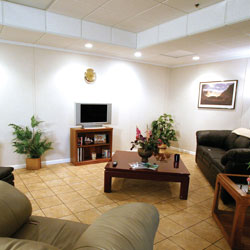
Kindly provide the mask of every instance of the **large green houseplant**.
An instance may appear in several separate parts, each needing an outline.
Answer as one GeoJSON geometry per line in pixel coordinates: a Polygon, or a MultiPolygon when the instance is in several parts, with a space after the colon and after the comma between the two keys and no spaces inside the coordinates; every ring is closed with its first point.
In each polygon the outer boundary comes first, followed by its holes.
{"type": "Polygon", "coordinates": [[[173,127],[174,121],[171,115],[169,114],[162,114],[158,119],[153,121],[152,124],[152,137],[160,141],[161,145],[158,147],[164,149],[170,146],[170,141],[177,141],[176,134],[176,133],[173,127]]]}
{"type": "Polygon", "coordinates": [[[15,137],[12,142],[12,146],[15,148],[15,152],[20,154],[24,154],[27,155],[26,164],[26,168],[29,169],[39,169],[41,166],[41,157],[47,150],[52,149],[51,144],[52,146],[52,142],[51,142],[46,138],[42,137],[44,133],[39,129],[38,128],[39,124],[43,122],[42,121],[38,121],[33,115],[31,118],[31,129],[28,127],[22,127],[18,125],[14,124],[9,124],[14,130],[13,134],[15,137]]]}

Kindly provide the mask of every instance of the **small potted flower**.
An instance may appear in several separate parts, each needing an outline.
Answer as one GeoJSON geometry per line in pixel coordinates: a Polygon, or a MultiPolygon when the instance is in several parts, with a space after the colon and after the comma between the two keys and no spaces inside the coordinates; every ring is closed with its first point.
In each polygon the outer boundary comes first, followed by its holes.
{"type": "Polygon", "coordinates": [[[248,192],[246,193],[250,194],[250,175],[247,179],[248,185],[248,192]]]}
{"type": "Polygon", "coordinates": [[[136,140],[131,142],[132,144],[131,151],[134,147],[139,146],[138,151],[139,156],[142,157],[142,162],[146,163],[147,161],[148,163],[148,158],[151,157],[154,152],[156,153],[158,151],[158,147],[159,142],[157,139],[153,138],[151,130],[147,129],[149,128],[147,126],[146,135],[147,136],[143,136],[140,131],[139,128],[136,128],[136,140]]]}

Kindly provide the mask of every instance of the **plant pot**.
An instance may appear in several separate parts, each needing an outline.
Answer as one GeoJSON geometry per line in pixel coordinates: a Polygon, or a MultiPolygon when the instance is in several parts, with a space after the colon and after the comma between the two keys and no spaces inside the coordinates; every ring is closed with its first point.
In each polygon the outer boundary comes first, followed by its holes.
{"type": "Polygon", "coordinates": [[[148,158],[152,156],[153,152],[152,150],[147,150],[140,148],[138,150],[138,155],[143,159],[141,160],[143,163],[147,163],[148,162],[148,158]]]}
{"type": "Polygon", "coordinates": [[[162,145],[158,145],[159,152],[157,153],[161,154],[165,154],[167,149],[167,145],[165,144],[160,144],[162,145]]]}
{"type": "Polygon", "coordinates": [[[37,170],[41,168],[41,158],[26,158],[26,169],[29,170],[37,170]]]}

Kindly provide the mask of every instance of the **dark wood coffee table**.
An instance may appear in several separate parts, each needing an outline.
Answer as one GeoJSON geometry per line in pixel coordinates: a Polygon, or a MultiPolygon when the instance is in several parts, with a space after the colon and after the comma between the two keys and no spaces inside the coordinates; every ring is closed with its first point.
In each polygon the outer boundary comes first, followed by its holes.
{"type": "Polygon", "coordinates": [[[129,163],[136,162],[140,162],[141,158],[139,157],[137,152],[117,151],[112,157],[112,161],[108,162],[105,167],[104,180],[104,192],[110,193],[111,191],[112,177],[135,179],[153,180],[158,181],[179,182],[181,183],[180,194],[180,199],[187,199],[188,195],[189,181],[189,176],[190,174],[188,170],[185,166],[181,159],[180,160],[178,168],[174,168],[174,155],[171,155],[167,160],[163,161],[157,161],[153,155],[150,159],[149,157],[149,162],[158,164],[159,168],[156,170],[132,170],[129,165],[129,163]],[[113,167],[113,161],[119,162],[118,163],[117,167],[113,167]]]}

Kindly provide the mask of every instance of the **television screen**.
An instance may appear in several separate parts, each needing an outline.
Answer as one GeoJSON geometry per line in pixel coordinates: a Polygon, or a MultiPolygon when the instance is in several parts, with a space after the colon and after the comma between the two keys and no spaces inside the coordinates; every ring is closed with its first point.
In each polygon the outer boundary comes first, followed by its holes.
{"type": "Polygon", "coordinates": [[[94,105],[88,104],[81,104],[80,113],[80,119],[81,123],[85,123],[100,122],[107,122],[107,105],[105,104],[94,105]]]}
{"type": "Polygon", "coordinates": [[[94,104],[80,103],[76,103],[76,125],[91,126],[95,126],[95,124],[99,125],[106,124],[110,124],[111,122],[111,104],[94,104]]]}

